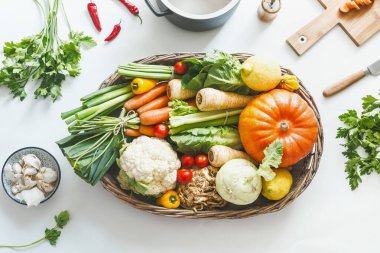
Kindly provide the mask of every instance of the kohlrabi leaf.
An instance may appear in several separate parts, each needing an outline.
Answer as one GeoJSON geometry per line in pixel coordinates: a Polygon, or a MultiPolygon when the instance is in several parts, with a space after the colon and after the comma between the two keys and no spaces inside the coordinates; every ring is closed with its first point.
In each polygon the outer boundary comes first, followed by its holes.
{"type": "Polygon", "coordinates": [[[265,156],[262,162],[259,167],[258,173],[267,181],[273,180],[272,179],[277,175],[273,172],[272,168],[278,168],[282,160],[283,152],[283,144],[281,140],[276,140],[270,144],[264,151],[265,156]]]}

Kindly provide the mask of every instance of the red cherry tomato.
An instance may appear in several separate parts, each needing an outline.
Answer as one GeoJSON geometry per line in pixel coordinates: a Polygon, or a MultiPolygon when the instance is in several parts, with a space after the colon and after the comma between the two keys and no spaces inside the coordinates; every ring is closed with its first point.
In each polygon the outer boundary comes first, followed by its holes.
{"type": "Polygon", "coordinates": [[[154,135],[158,138],[164,139],[165,138],[168,136],[169,130],[168,126],[165,124],[160,123],[160,124],[155,125],[154,130],[154,135]]]}
{"type": "Polygon", "coordinates": [[[187,69],[187,67],[186,63],[181,62],[177,62],[174,66],[174,69],[175,73],[182,75],[186,73],[187,69]]]}
{"type": "Polygon", "coordinates": [[[177,181],[181,183],[187,183],[191,181],[192,177],[192,171],[189,169],[179,169],[177,172],[177,181]]]}
{"type": "Polygon", "coordinates": [[[207,156],[203,154],[200,154],[195,157],[195,162],[196,166],[200,167],[201,168],[206,167],[208,164],[208,158],[207,156]]]}
{"type": "Polygon", "coordinates": [[[185,167],[192,167],[194,163],[194,158],[192,156],[188,155],[182,155],[181,160],[181,164],[185,167]]]}

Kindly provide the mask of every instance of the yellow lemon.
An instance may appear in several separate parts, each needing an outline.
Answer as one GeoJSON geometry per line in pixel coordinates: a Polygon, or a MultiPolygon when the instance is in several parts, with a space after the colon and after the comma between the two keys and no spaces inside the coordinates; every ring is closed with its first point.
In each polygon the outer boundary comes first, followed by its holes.
{"type": "Polygon", "coordinates": [[[288,170],[279,168],[275,170],[276,175],[274,179],[270,181],[265,181],[263,178],[262,183],[262,192],[261,192],[264,197],[270,200],[279,200],[286,196],[289,192],[293,183],[293,179],[291,174],[288,170]]]}
{"type": "Polygon", "coordinates": [[[243,82],[250,88],[255,91],[268,91],[273,89],[280,83],[281,79],[281,70],[280,65],[269,59],[263,57],[257,56],[253,56],[249,58],[242,64],[241,75],[243,82]]]}

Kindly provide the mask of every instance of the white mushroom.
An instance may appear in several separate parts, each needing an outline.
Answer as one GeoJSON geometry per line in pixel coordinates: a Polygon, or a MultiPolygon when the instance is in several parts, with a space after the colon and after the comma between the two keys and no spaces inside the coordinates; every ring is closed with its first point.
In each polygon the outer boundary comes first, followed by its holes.
{"type": "Polygon", "coordinates": [[[32,176],[36,174],[38,173],[36,172],[38,172],[36,168],[30,167],[25,167],[23,170],[23,174],[26,176],[32,176]]]}
{"type": "Polygon", "coordinates": [[[20,174],[22,171],[22,165],[21,167],[20,163],[15,163],[12,165],[12,169],[15,174],[20,174]]]}
{"type": "Polygon", "coordinates": [[[40,169],[41,165],[41,161],[40,160],[36,155],[32,154],[28,154],[22,157],[23,167],[32,167],[38,169],[40,169]]]}
{"type": "Polygon", "coordinates": [[[22,191],[21,194],[22,197],[25,201],[28,207],[33,206],[37,206],[41,201],[45,199],[45,195],[44,194],[41,190],[36,187],[34,187],[33,189],[27,190],[22,191]]]}
{"type": "Polygon", "coordinates": [[[58,175],[56,171],[50,168],[44,167],[42,167],[40,171],[41,174],[42,172],[42,180],[47,183],[52,183],[56,181],[58,177],[58,175]]]}
{"type": "Polygon", "coordinates": [[[25,178],[24,176],[24,183],[25,189],[30,189],[35,186],[36,186],[37,182],[35,181],[30,177],[26,176],[25,178]]]}
{"type": "Polygon", "coordinates": [[[38,181],[37,182],[37,187],[42,191],[46,193],[51,192],[54,190],[54,186],[51,184],[45,182],[41,180],[40,180],[38,181]]]}
{"type": "Polygon", "coordinates": [[[16,184],[12,186],[11,190],[13,194],[15,194],[19,193],[27,188],[23,185],[21,184],[16,184]]]}

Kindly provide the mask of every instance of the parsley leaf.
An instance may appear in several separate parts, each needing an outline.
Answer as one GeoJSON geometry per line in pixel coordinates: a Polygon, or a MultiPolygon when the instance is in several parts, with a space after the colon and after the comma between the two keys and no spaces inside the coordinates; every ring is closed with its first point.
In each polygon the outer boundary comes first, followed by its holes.
{"type": "Polygon", "coordinates": [[[339,116],[340,121],[345,124],[345,127],[338,127],[336,138],[343,138],[347,141],[342,145],[346,149],[341,153],[348,159],[345,165],[345,170],[349,184],[352,190],[356,189],[362,181],[361,176],[376,173],[380,174],[380,99],[379,99],[369,95],[362,98],[362,106],[363,110],[359,118],[357,111],[353,110],[349,110],[345,113],[339,116]]]}
{"type": "Polygon", "coordinates": [[[61,0],[46,0],[36,0],[37,6],[41,8],[43,13],[45,13],[46,24],[41,33],[24,38],[19,43],[11,42],[5,42],[3,49],[3,53],[5,58],[2,63],[3,65],[0,69],[0,85],[7,86],[14,97],[19,97],[22,102],[27,95],[25,89],[26,84],[31,80],[35,80],[40,81],[39,87],[34,92],[35,98],[45,98],[49,97],[54,101],[62,96],[61,91],[62,84],[67,75],[74,77],[80,74],[81,47],[85,47],[89,48],[95,46],[96,42],[90,36],[85,36],[83,32],[73,32],[70,30],[68,41],[62,41],[58,36],[57,32],[58,28],[57,21],[57,15],[61,0]]]}
{"type": "Polygon", "coordinates": [[[55,246],[59,237],[60,237],[61,233],[62,232],[58,229],[62,229],[68,222],[70,218],[70,216],[67,210],[60,212],[57,216],[54,217],[54,218],[56,222],[56,226],[52,228],[47,228],[45,229],[45,233],[43,237],[33,242],[28,244],[18,245],[0,245],[0,248],[11,248],[13,249],[24,248],[32,246],[42,242],[46,240],[47,241],[52,245],[55,246]]]}
{"type": "Polygon", "coordinates": [[[265,147],[264,154],[265,156],[260,165],[258,171],[261,176],[263,176],[266,181],[268,181],[272,180],[275,176],[276,175],[271,168],[271,167],[276,168],[279,166],[282,160],[283,154],[283,142],[280,140],[274,140],[266,149],[265,147]]]}

